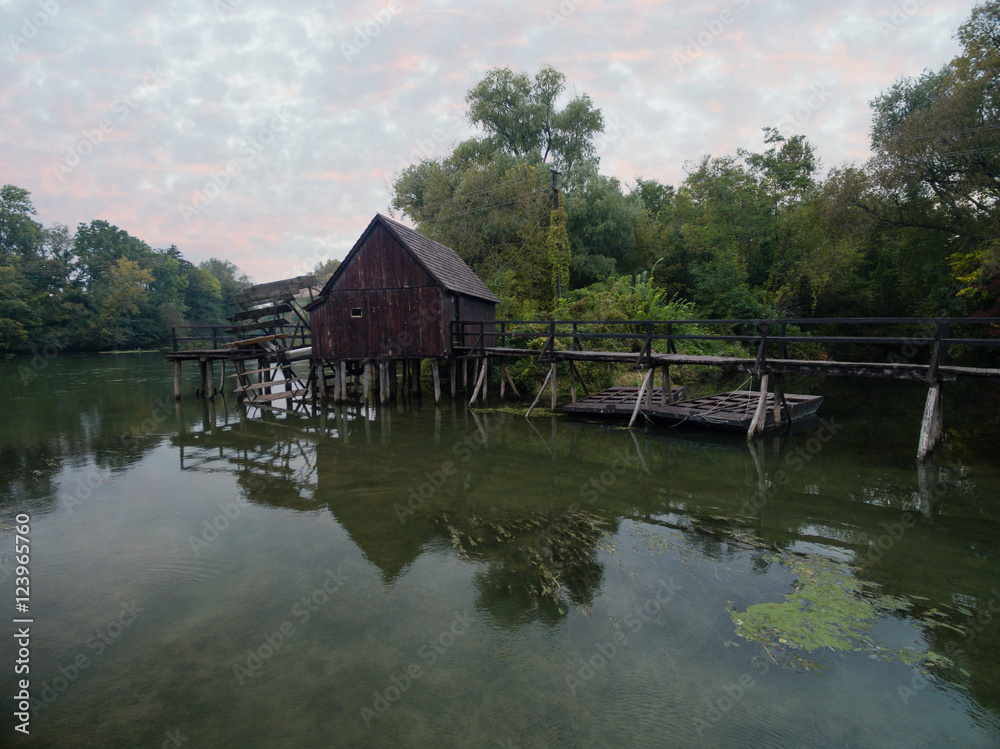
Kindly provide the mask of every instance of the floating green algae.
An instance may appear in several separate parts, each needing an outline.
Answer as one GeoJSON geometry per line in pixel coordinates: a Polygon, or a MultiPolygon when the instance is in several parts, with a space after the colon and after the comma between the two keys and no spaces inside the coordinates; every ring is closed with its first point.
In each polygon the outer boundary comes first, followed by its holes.
{"type": "Polygon", "coordinates": [[[907,601],[881,594],[876,584],[856,578],[850,565],[817,556],[787,556],[768,555],[767,561],[778,563],[797,575],[794,589],[783,602],[754,604],[743,611],[730,611],[738,636],[762,645],[772,658],[809,670],[819,670],[820,665],[805,654],[832,652],[869,652],[871,657],[889,661],[895,659],[912,666],[951,666],[947,658],[932,652],[890,648],[874,640],[870,631],[887,615],[906,612],[911,607],[907,601]]]}

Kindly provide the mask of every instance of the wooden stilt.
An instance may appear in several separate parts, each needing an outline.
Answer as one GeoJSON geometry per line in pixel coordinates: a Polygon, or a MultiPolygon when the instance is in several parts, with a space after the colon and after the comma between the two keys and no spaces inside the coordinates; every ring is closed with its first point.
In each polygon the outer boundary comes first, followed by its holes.
{"type": "Polygon", "coordinates": [[[505,373],[507,380],[510,385],[512,390],[516,397],[520,398],[519,392],[508,370],[505,367],[505,373]]]}
{"type": "Polygon", "coordinates": [[[380,361],[378,365],[379,371],[379,400],[382,405],[388,402],[388,387],[387,364],[385,361],[380,361]]]}
{"type": "Polygon", "coordinates": [[[422,382],[421,378],[422,366],[422,361],[418,358],[414,363],[414,376],[415,394],[418,399],[422,398],[422,382]]]}
{"type": "Polygon", "coordinates": [[[348,396],[347,389],[347,372],[346,361],[342,360],[339,363],[338,383],[340,384],[340,397],[342,401],[346,401],[348,396]]]}
{"type": "Polygon", "coordinates": [[[500,373],[499,377],[500,383],[500,398],[502,402],[505,398],[506,384],[506,365],[505,361],[501,357],[500,368],[500,373]]]}
{"type": "Polygon", "coordinates": [[[575,375],[573,364],[571,361],[569,364],[569,376],[570,386],[571,402],[577,402],[577,397],[575,375]]]}
{"type": "Polygon", "coordinates": [[[941,383],[937,382],[931,385],[928,391],[918,449],[918,460],[924,460],[932,452],[943,434],[943,421],[941,383]]]}
{"type": "Polygon", "coordinates": [[[464,356],[463,361],[463,385],[462,383],[463,392],[468,392],[469,372],[469,358],[464,356]]]}
{"type": "Polygon", "coordinates": [[[760,394],[754,417],[748,430],[747,439],[749,440],[763,433],[766,425],[767,399],[769,378],[769,374],[764,374],[761,379],[760,394]]]}
{"type": "Polygon", "coordinates": [[[552,370],[551,367],[545,379],[534,400],[525,415],[528,418],[536,406],[547,387],[552,374],[552,370]]]}
{"type": "Polygon", "coordinates": [[[311,366],[313,371],[312,375],[315,379],[317,395],[320,399],[325,400],[327,395],[325,368],[322,360],[313,360],[311,366]]]}
{"type": "Polygon", "coordinates": [[[454,399],[456,395],[456,388],[457,384],[456,380],[457,374],[457,360],[455,357],[451,357],[449,361],[449,373],[451,397],[454,399]]]}
{"type": "Polygon", "coordinates": [[[661,405],[672,405],[674,402],[674,396],[672,390],[672,384],[669,365],[664,365],[662,375],[661,398],[661,405]]]}
{"type": "Polygon", "coordinates": [[[647,373],[638,393],[636,403],[630,420],[628,426],[632,428],[638,416],[643,400],[643,398],[648,388],[650,388],[655,370],[655,368],[650,368],[647,373]]]}
{"type": "Polygon", "coordinates": [[[476,400],[478,396],[484,380],[486,372],[486,366],[481,367],[479,378],[477,382],[471,398],[470,399],[469,404],[471,407],[476,400]]]}
{"type": "Polygon", "coordinates": [[[363,402],[366,406],[372,403],[371,392],[371,363],[368,361],[364,362],[362,379],[363,379],[362,387],[363,391],[363,402]]]}
{"type": "Polygon", "coordinates": [[[439,362],[436,358],[431,360],[432,373],[434,393],[434,400],[435,404],[439,404],[441,400],[441,387],[439,366],[439,362]]]}
{"type": "Polygon", "coordinates": [[[216,395],[214,371],[214,360],[210,359],[206,361],[206,369],[207,373],[206,384],[207,398],[214,400],[216,395]]]}
{"type": "Polygon", "coordinates": [[[207,361],[203,358],[199,358],[199,380],[198,397],[203,398],[206,396],[207,386],[206,379],[207,381],[207,361]]]}
{"type": "MultiPolygon", "coordinates": [[[[653,383],[654,380],[650,380],[650,384],[646,392],[645,399],[645,406],[652,406],[652,396],[654,388],[653,383]]],[[[655,367],[651,369],[654,369],[654,377],[655,379],[655,367]]]]}
{"type": "Polygon", "coordinates": [[[181,400],[182,391],[182,362],[178,360],[174,362],[174,396],[175,400],[181,400]]]}
{"type": "Polygon", "coordinates": [[[396,399],[398,396],[397,369],[398,369],[396,361],[391,361],[389,365],[389,394],[391,399],[396,399]]]}
{"type": "Polygon", "coordinates": [[[551,405],[550,409],[553,413],[556,411],[557,403],[557,366],[555,362],[552,362],[551,367],[551,405]]]}
{"type": "Polygon", "coordinates": [[[783,387],[783,376],[779,374],[775,376],[774,393],[774,412],[775,426],[790,425],[790,417],[783,387]]]}
{"type": "Polygon", "coordinates": [[[219,395],[224,395],[225,372],[226,368],[226,361],[221,359],[220,374],[218,384],[216,392],[219,395]]]}

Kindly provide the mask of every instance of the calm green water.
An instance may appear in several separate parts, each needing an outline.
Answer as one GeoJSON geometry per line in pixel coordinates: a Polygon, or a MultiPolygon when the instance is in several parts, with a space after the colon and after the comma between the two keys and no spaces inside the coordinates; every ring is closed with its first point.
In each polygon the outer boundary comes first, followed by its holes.
{"type": "Polygon", "coordinates": [[[211,407],[189,397],[175,410],[168,368],[157,356],[58,357],[25,382],[22,359],[0,362],[0,385],[7,396],[0,417],[0,608],[4,620],[2,745],[56,747],[182,746],[351,747],[827,747],[1000,746],[1000,460],[1000,398],[996,386],[946,389],[946,439],[937,464],[920,473],[914,458],[924,391],[919,385],[848,381],[803,381],[788,389],[823,393],[827,424],[750,449],[740,437],[664,430],[631,432],[590,424],[471,413],[459,405],[330,410],[324,417],[247,419],[221,401],[211,407]],[[808,649],[781,628],[758,640],[743,638],[736,624],[754,604],[781,604],[829,565],[848,583],[850,603],[893,600],[859,625],[849,647],[808,649]],[[13,529],[18,512],[31,516],[30,677],[34,709],[28,739],[15,732],[13,529]],[[942,656],[937,664],[898,655],[929,651],[942,656]]]}

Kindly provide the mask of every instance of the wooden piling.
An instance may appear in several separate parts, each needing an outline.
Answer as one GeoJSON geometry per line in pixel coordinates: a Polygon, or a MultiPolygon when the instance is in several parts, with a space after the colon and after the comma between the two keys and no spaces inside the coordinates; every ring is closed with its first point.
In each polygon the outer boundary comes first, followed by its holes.
{"type": "Polygon", "coordinates": [[[760,395],[754,417],[747,432],[747,439],[750,440],[764,432],[766,421],[767,397],[768,391],[769,375],[765,373],[761,378],[760,395]]]}
{"type": "Polygon", "coordinates": [[[214,360],[208,359],[206,362],[206,371],[207,377],[206,382],[207,398],[214,400],[216,394],[216,390],[214,372],[214,360]]]}
{"type": "Polygon", "coordinates": [[[661,401],[661,405],[674,405],[674,396],[672,390],[672,384],[669,365],[665,365],[662,372],[661,401]]]}
{"type": "Polygon", "coordinates": [[[340,397],[343,402],[347,400],[347,374],[346,361],[342,360],[339,363],[338,382],[340,386],[340,397]]]}
{"type": "Polygon", "coordinates": [[[572,362],[569,362],[569,374],[570,388],[571,402],[577,402],[577,397],[576,386],[574,368],[572,362]]]}
{"type": "Polygon", "coordinates": [[[650,368],[648,371],[638,392],[635,406],[629,422],[628,427],[632,428],[638,416],[643,400],[643,398],[648,388],[650,388],[655,370],[655,368],[650,368]]]}
{"type": "Polygon", "coordinates": [[[174,361],[174,398],[179,401],[181,399],[182,391],[182,364],[179,359],[174,361]]]}
{"type": "Polygon", "coordinates": [[[556,362],[552,362],[551,367],[551,406],[550,410],[554,413],[556,411],[557,403],[557,367],[556,362]]]}
{"type": "Polygon", "coordinates": [[[439,365],[439,360],[435,358],[431,360],[434,394],[434,400],[435,404],[439,404],[441,400],[441,387],[439,365]]]}
{"type": "Polygon", "coordinates": [[[205,397],[207,389],[207,385],[206,381],[207,377],[207,360],[203,357],[199,359],[199,378],[198,397],[203,398],[205,397]]]}
{"type": "Polygon", "coordinates": [[[943,434],[943,421],[941,383],[936,381],[929,389],[924,413],[918,449],[918,459],[923,460],[929,456],[936,446],[943,434]]]}
{"type": "Polygon", "coordinates": [[[362,379],[363,379],[362,387],[363,391],[363,402],[365,406],[370,405],[372,401],[371,394],[371,361],[365,361],[364,363],[362,379]]]}
{"type": "Polygon", "coordinates": [[[528,418],[536,406],[547,387],[552,374],[552,370],[551,367],[534,400],[525,415],[526,418],[528,418]]]}
{"type": "Polygon", "coordinates": [[[457,360],[455,357],[451,357],[449,363],[449,373],[451,397],[454,399],[456,395],[456,390],[457,364],[457,360]]]}
{"type": "Polygon", "coordinates": [[[476,400],[483,385],[483,381],[485,377],[486,373],[486,368],[487,367],[483,366],[480,371],[479,377],[469,402],[469,406],[472,406],[476,400]]]}

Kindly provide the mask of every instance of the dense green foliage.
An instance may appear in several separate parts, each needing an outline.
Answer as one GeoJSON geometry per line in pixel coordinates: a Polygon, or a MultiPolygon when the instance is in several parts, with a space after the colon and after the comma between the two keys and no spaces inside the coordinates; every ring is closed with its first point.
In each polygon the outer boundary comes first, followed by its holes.
{"type": "Polygon", "coordinates": [[[60,350],[101,350],[158,346],[168,340],[171,327],[188,322],[223,322],[227,303],[251,282],[233,263],[213,258],[196,266],[185,260],[175,246],[160,251],[108,222],[97,220],[78,226],[74,234],[59,223],[46,229],[34,219],[35,211],[28,191],[8,184],[0,189],[0,351],[34,351],[53,346],[60,350]]]}
{"type": "Polygon", "coordinates": [[[469,120],[485,134],[461,143],[449,157],[412,164],[397,176],[392,207],[411,217],[422,232],[455,248],[502,298],[501,314],[524,318],[542,316],[600,318],[616,314],[606,303],[610,288],[636,296],[619,311],[640,318],[642,288],[631,279],[645,270],[665,298],[689,300],[687,311],[710,317],[1000,314],[1000,1],[978,5],[956,35],[964,51],[941,70],[899,80],[873,101],[872,157],[867,163],[837,166],[822,180],[818,155],[804,137],[764,127],[765,150],[698,159],[677,188],[639,177],[631,187],[600,171],[594,143],[603,130],[603,119],[588,97],[576,97],[560,111],[555,104],[566,83],[562,74],[546,67],[533,79],[506,69],[492,70],[468,95],[469,120]],[[557,166],[565,214],[551,211],[550,166],[557,166]],[[553,273],[569,263],[561,301],[553,293],[553,273]]]}

